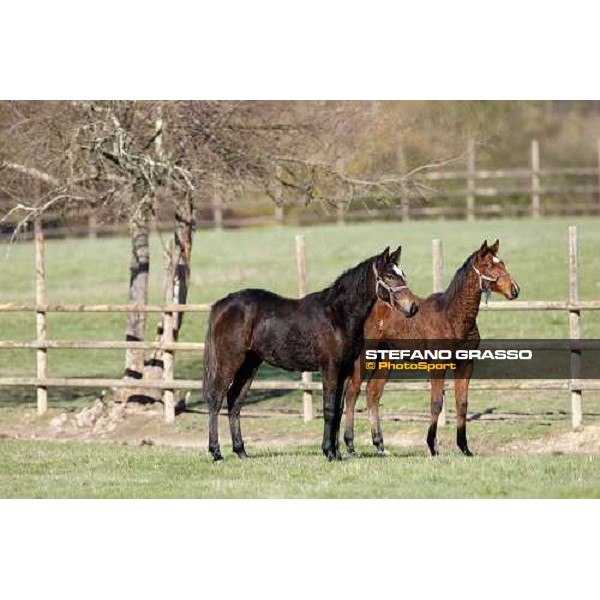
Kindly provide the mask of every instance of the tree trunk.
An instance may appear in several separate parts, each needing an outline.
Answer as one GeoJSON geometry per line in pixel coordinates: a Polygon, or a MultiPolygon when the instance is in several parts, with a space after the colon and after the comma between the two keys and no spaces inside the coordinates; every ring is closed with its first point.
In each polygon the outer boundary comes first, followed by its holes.
{"type": "MultiPolygon", "coordinates": [[[[129,297],[130,303],[143,305],[147,304],[150,257],[149,244],[150,215],[148,210],[140,210],[131,223],[132,251],[130,268],[129,297]]],[[[147,313],[141,312],[132,312],[127,314],[126,329],[126,341],[143,341],[144,337],[147,313]]],[[[144,356],[144,350],[126,350],[125,376],[143,378],[144,356]]]]}
{"type": "MultiPolygon", "coordinates": [[[[167,271],[167,276],[173,276],[173,298],[165,298],[166,302],[174,304],[186,304],[191,271],[190,264],[194,218],[193,201],[191,195],[186,195],[179,200],[176,207],[174,241],[174,269],[167,271]]],[[[144,370],[144,379],[162,379],[164,366],[162,350],[156,350],[146,362],[144,370]]],[[[184,313],[174,313],[174,322],[173,341],[178,340],[182,325],[184,313]]],[[[162,320],[157,324],[155,340],[159,343],[163,338],[163,324],[162,320]]],[[[146,389],[146,394],[156,400],[160,399],[160,391],[156,391],[156,397],[150,395],[154,392],[146,389]]]]}
{"type": "MultiPolygon", "coordinates": [[[[189,282],[191,271],[191,259],[192,241],[194,222],[194,214],[193,199],[191,194],[187,194],[178,204],[175,219],[175,255],[176,261],[174,273],[174,293],[173,304],[185,304],[187,301],[189,282]]],[[[178,340],[184,316],[184,313],[177,313],[175,320],[174,335],[174,341],[178,340]]]]}

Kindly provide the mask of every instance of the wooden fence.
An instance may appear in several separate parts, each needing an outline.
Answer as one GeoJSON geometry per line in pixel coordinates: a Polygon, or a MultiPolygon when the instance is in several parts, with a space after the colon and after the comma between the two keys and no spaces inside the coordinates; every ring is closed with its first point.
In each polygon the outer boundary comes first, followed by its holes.
{"type": "MultiPolygon", "coordinates": [[[[46,298],[44,256],[44,235],[38,223],[35,231],[36,296],[34,304],[14,303],[0,304],[0,312],[33,312],[36,316],[36,339],[32,341],[0,341],[0,349],[35,349],[37,356],[37,372],[35,377],[0,377],[0,386],[35,386],[37,390],[37,408],[39,415],[47,411],[47,387],[157,389],[163,392],[164,416],[167,423],[175,419],[174,390],[200,390],[203,382],[196,380],[178,380],[174,378],[174,352],[179,351],[203,351],[204,343],[178,342],[173,341],[174,312],[210,312],[210,304],[118,305],[65,305],[48,303],[46,298]],[[93,350],[102,349],[136,349],[151,350],[162,349],[164,354],[163,376],[161,380],[144,380],[129,378],[52,378],[47,373],[47,352],[53,349],[93,350]],[[162,342],[108,341],[68,341],[52,340],[47,338],[46,315],[52,313],[109,313],[142,312],[163,314],[164,332],[162,342]]],[[[578,295],[577,227],[570,227],[568,233],[569,273],[569,298],[565,301],[529,301],[491,302],[481,306],[481,311],[560,311],[569,313],[570,339],[581,340],[581,312],[591,310],[600,310],[600,301],[580,301],[578,295]]],[[[579,350],[571,350],[571,378],[567,380],[480,380],[471,382],[471,389],[565,390],[570,392],[572,427],[579,427],[582,423],[582,392],[586,390],[600,390],[600,381],[579,379],[581,355],[579,350]]],[[[305,373],[300,380],[255,380],[252,385],[253,390],[301,390],[303,394],[303,412],[305,421],[314,418],[313,393],[321,389],[321,382],[314,382],[310,373],[305,373]]],[[[307,293],[307,268],[305,240],[303,236],[296,236],[296,251],[300,297],[307,293]]],[[[433,290],[442,290],[443,268],[441,240],[433,240],[433,290]]],[[[428,382],[391,382],[387,384],[386,390],[428,390],[428,382]]],[[[172,298],[172,291],[167,283],[165,298],[172,298]]],[[[168,259],[166,269],[172,269],[172,258],[168,259]]],[[[440,422],[445,424],[446,416],[443,411],[440,422]]],[[[165,277],[167,282],[172,281],[172,277],[165,277]]]]}
{"type": "Polygon", "coordinates": [[[225,203],[221,194],[215,193],[212,203],[212,218],[205,210],[201,225],[213,226],[217,229],[269,224],[309,224],[313,222],[336,222],[343,225],[347,222],[393,218],[403,221],[419,218],[465,218],[470,221],[481,217],[562,215],[579,214],[600,214],[600,140],[598,140],[595,166],[542,168],[539,142],[534,139],[530,144],[528,165],[518,168],[490,169],[477,169],[476,144],[470,139],[467,145],[464,166],[459,169],[442,168],[426,170],[413,177],[421,194],[413,192],[389,201],[375,201],[367,197],[349,202],[332,198],[328,211],[318,204],[311,210],[299,210],[295,203],[282,201],[275,207],[270,199],[247,199],[225,203]]]}
{"type": "MultiPolygon", "coordinates": [[[[347,222],[393,218],[403,221],[418,218],[465,218],[470,221],[480,217],[530,215],[534,217],[545,215],[600,214],[600,139],[597,146],[596,164],[578,167],[543,168],[541,158],[540,145],[537,140],[531,140],[528,162],[521,168],[489,169],[477,169],[476,145],[471,139],[466,146],[464,166],[458,169],[442,168],[425,170],[414,177],[423,196],[413,193],[386,202],[366,197],[349,202],[333,198],[330,203],[316,202],[306,207],[301,203],[285,198],[282,189],[278,191],[279,199],[277,203],[259,190],[247,190],[239,193],[237,199],[225,198],[225,188],[215,184],[211,200],[197,201],[196,222],[198,227],[220,229],[269,225],[306,224],[321,222],[336,222],[341,225],[347,222]]],[[[127,235],[129,231],[127,223],[103,223],[95,213],[86,214],[83,209],[79,214],[70,216],[71,226],[63,226],[64,218],[56,214],[53,224],[45,230],[46,237],[88,236],[89,237],[127,235]]],[[[171,231],[173,215],[160,209],[156,218],[156,226],[159,231],[171,231]]],[[[10,238],[11,228],[7,225],[0,238],[10,238]]],[[[34,231],[25,231],[20,238],[27,239],[34,237],[34,231]]]]}

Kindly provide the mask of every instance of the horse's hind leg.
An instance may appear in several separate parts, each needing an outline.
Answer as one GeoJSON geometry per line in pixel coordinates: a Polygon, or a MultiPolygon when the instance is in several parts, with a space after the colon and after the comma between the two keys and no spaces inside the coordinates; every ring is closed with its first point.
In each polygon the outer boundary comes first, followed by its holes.
{"type": "Polygon", "coordinates": [[[228,413],[233,449],[236,454],[241,458],[247,458],[241,431],[240,416],[241,408],[248,390],[261,361],[254,353],[247,353],[243,363],[237,372],[227,393],[228,409],[228,413]]]}
{"type": "Polygon", "coordinates": [[[219,443],[218,418],[222,405],[225,394],[229,385],[229,381],[217,376],[210,390],[206,396],[206,401],[208,405],[209,415],[209,450],[215,462],[222,461],[222,456],[219,443]]]}
{"type": "Polygon", "coordinates": [[[219,443],[218,420],[224,397],[231,385],[236,374],[245,360],[246,354],[242,347],[234,348],[235,339],[232,341],[225,336],[218,336],[214,335],[207,346],[210,355],[206,358],[203,394],[209,410],[209,450],[216,462],[222,460],[222,456],[219,443]]]}
{"type": "Polygon", "coordinates": [[[427,436],[427,444],[432,456],[438,456],[437,433],[438,419],[443,407],[444,397],[444,375],[433,377],[430,382],[431,388],[431,401],[430,405],[431,411],[431,418],[427,436]]]}
{"type": "Polygon", "coordinates": [[[465,362],[455,373],[455,379],[454,384],[456,404],[457,438],[457,444],[462,453],[466,456],[474,456],[468,447],[466,431],[466,421],[468,406],[468,389],[470,380],[473,370],[473,362],[465,362]]]}
{"type": "Polygon", "coordinates": [[[348,454],[355,454],[354,441],[354,429],[355,407],[358,398],[360,394],[361,381],[360,364],[360,360],[356,360],[354,366],[354,370],[348,380],[345,395],[346,414],[345,421],[345,428],[344,439],[347,449],[348,454]]]}
{"type": "Polygon", "coordinates": [[[324,427],[322,447],[323,453],[329,461],[337,460],[341,460],[342,457],[339,451],[339,426],[341,422],[341,413],[343,410],[343,385],[344,381],[339,372],[332,366],[328,366],[322,369],[323,385],[323,409],[324,427]]]}
{"type": "Polygon", "coordinates": [[[367,405],[371,425],[372,443],[376,446],[379,456],[387,456],[384,445],[379,416],[379,404],[389,373],[382,370],[379,372],[380,377],[372,377],[366,387],[367,405]]]}

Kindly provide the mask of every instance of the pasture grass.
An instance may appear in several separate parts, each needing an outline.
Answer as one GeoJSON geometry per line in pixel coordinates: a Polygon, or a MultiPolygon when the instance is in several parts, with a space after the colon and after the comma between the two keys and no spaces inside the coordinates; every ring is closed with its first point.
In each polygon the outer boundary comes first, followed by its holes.
{"type": "Polygon", "coordinates": [[[329,464],[315,447],[295,447],[284,449],[262,449],[245,462],[229,456],[223,463],[215,464],[203,453],[191,449],[159,447],[144,447],[28,441],[2,440],[0,444],[0,487],[3,497],[22,498],[382,498],[541,498],[600,497],[600,471],[597,457],[581,455],[517,455],[483,456],[468,459],[453,454],[432,459],[402,449],[384,460],[367,454],[329,464]]]}

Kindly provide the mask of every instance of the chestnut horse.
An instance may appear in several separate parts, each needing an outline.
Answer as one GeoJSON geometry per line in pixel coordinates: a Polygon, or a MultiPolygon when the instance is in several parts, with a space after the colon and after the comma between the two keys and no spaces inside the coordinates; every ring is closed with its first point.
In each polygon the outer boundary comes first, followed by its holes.
{"type": "Polygon", "coordinates": [[[214,304],[210,314],[205,349],[203,395],[209,409],[209,449],[215,461],[222,460],[218,436],[218,416],[223,400],[227,396],[229,422],[234,451],[241,459],[246,457],[240,424],[240,412],[246,393],[261,362],[292,371],[322,371],[324,430],[322,449],[328,460],[341,459],[339,448],[339,432],[343,409],[343,387],[364,344],[364,323],[377,299],[393,311],[400,308],[406,316],[412,316],[416,310],[416,304],[406,283],[404,274],[397,264],[402,248],[390,254],[388,246],[382,254],[374,256],[342,274],[330,287],[299,299],[288,299],[263,289],[248,289],[232,293],[214,304]]]}
{"type": "MultiPolygon", "coordinates": [[[[480,338],[476,320],[478,315],[482,294],[489,295],[492,291],[502,294],[509,300],[519,297],[520,287],[507,271],[504,263],[498,256],[499,240],[489,247],[486,240],[479,249],[471,255],[456,273],[445,292],[432,294],[425,299],[417,298],[418,312],[415,317],[409,320],[397,317],[384,303],[377,302],[365,323],[364,339],[369,340],[385,339],[426,340],[472,340],[477,343],[480,338]]],[[[468,388],[473,369],[473,361],[458,361],[454,377],[457,431],[457,445],[465,456],[473,456],[467,445],[466,426],[468,388]]],[[[380,455],[385,455],[385,451],[379,418],[379,402],[389,374],[380,371],[379,378],[372,377],[366,387],[367,403],[371,425],[372,440],[380,455]]],[[[361,381],[360,358],[355,363],[353,373],[349,380],[345,396],[346,410],[346,423],[344,439],[349,453],[354,454],[354,413],[356,401],[360,393],[361,381]]],[[[437,455],[437,425],[444,399],[444,371],[430,379],[431,389],[431,419],[427,437],[427,444],[432,456],[437,455]]]]}

